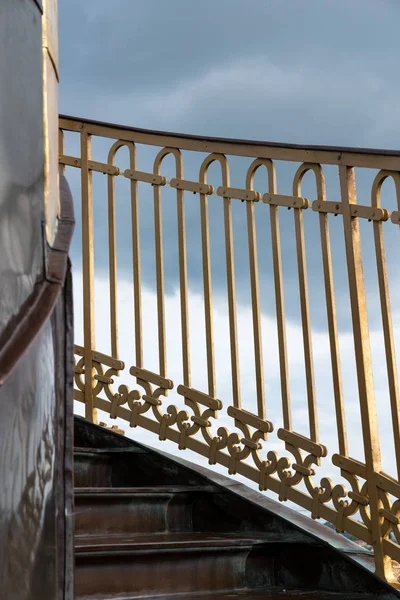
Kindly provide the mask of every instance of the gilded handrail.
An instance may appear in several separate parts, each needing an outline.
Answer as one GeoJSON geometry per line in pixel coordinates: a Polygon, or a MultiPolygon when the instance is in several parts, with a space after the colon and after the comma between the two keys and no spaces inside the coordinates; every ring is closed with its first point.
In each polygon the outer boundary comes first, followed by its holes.
{"type": "Polygon", "coordinates": [[[313,518],[332,522],[338,532],[349,532],[373,548],[377,574],[396,585],[390,561],[400,561],[400,431],[400,403],[383,231],[397,223],[400,210],[400,151],[270,143],[195,136],[139,129],[61,116],[60,131],[74,132],[81,137],[81,156],[67,156],[61,147],[60,164],[81,169],[82,201],[84,305],[84,347],[76,346],[75,399],[84,403],[86,418],[96,421],[96,409],[127,421],[131,427],[140,427],[206,458],[211,466],[216,463],[257,483],[260,490],[272,490],[282,501],[289,500],[308,511],[313,518]],[[306,231],[303,222],[303,211],[318,215],[320,242],[328,331],[333,393],[339,453],[332,456],[332,464],[351,489],[316,474],[329,452],[318,439],[318,397],[314,379],[314,357],[305,249],[306,231]],[[397,480],[382,473],[359,225],[360,218],[371,221],[373,230],[389,395],[397,463],[397,480]],[[342,219],[349,289],[364,453],[363,463],[349,454],[343,389],[329,222],[335,214],[342,219]],[[279,215],[284,208],[293,210],[302,338],[307,392],[308,436],[300,434],[291,408],[289,368],[279,215]],[[112,386],[126,366],[119,358],[117,309],[118,293],[114,178],[129,179],[131,202],[135,355],[127,370],[137,383],[132,390],[124,383],[116,389],[112,386]],[[213,316],[209,204],[211,196],[219,197],[223,204],[225,263],[229,332],[229,344],[232,402],[226,408],[231,427],[221,426],[218,413],[226,400],[218,398],[213,316]],[[282,423],[273,423],[270,417],[274,399],[266,396],[265,385],[255,207],[258,201],[270,222],[282,410],[282,423]],[[254,354],[256,411],[247,411],[241,397],[232,208],[235,201],[245,202],[254,354]],[[192,388],[189,334],[190,299],[188,278],[185,192],[197,193],[200,217],[207,390],[192,388]],[[107,174],[111,354],[98,353],[95,342],[93,235],[93,205],[91,178],[93,170],[107,174]],[[168,377],[163,243],[162,194],[168,186],[176,195],[182,381],[176,384],[168,377]],[[139,235],[138,184],[153,186],[155,249],[158,373],[147,369],[144,360],[141,268],[139,235]],[[357,204],[355,167],[378,170],[371,189],[371,205],[357,204]],[[291,196],[278,193],[275,160],[301,163],[293,178],[291,196]],[[244,179],[244,187],[230,187],[230,156],[247,157],[250,161],[244,179]],[[323,165],[337,165],[341,192],[341,201],[328,200],[323,165]],[[380,206],[380,188],[386,178],[395,180],[397,210],[392,213],[380,206]],[[137,170],[136,147],[142,144],[156,148],[152,172],[137,170]],[[91,138],[97,136],[111,139],[107,163],[91,160],[91,138]],[[187,150],[200,153],[198,182],[184,179],[184,157],[187,150]],[[312,202],[302,195],[303,178],[309,170],[315,178],[317,198],[312,202]],[[275,429],[285,448],[285,456],[268,448],[268,434],[275,429]],[[163,160],[170,154],[176,163],[174,177],[169,181],[163,173],[163,160]],[[130,168],[124,170],[116,165],[118,149],[128,147],[130,168]],[[219,163],[220,185],[214,188],[208,181],[211,163],[219,163]],[[173,389],[184,399],[185,409],[181,409],[163,399],[173,389]],[[263,190],[255,190],[255,174],[262,166],[266,176],[263,190]]]}

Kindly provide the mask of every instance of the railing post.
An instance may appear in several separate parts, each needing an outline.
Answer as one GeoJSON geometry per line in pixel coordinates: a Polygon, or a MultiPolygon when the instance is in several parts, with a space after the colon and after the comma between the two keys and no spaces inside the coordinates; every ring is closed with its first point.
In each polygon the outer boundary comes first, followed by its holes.
{"type": "Polygon", "coordinates": [[[94,303],[94,253],[93,228],[92,172],[88,169],[91,158],[91,136],[82,129],[80,136],[81,144],[81,182],[82,204],[82,261],[83,283],[83,308],[84,330],[84,358],[85,380],[85,418],[91,422],[97,423],[97,411],[94,407],[93,394],[94,380],[93,376],[92,353],[95,348],[94,303]]]}
{"type": "Polygon", "coordinates": [[[370,522],[372,542],[375,559],[376,574],[381,577],[390,581],[393,577],[390,557],[386,556],[383,550],[379,510],[380,503],[376,481],[376,474],[381,471],[381,459],[375,398],[368,321],[360,236],[358,218],[351,215],[351,204],[357,203],[354,167],[339,166],[340,184],[341,190],[345,244],[350,296],[356,365],[366,471],[368,493],[370,510],[370,522]]]}

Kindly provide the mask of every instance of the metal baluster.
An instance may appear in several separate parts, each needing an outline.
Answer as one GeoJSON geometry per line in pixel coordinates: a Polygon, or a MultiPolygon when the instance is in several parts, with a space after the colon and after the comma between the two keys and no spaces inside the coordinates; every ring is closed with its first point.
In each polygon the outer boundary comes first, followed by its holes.
{"type": "Polygon", "coordinates": [[[84,327],[85,398],[85,418],[92,422],[97,423],[97,411],[94,407],[93,391],[94,383],[92,361],[92,353],[95,348],[94,275],[94,254],[93,221],[92,176],[88,163],[91,158],[91,136],[83,130],[80,135],[81,153],[81,179],[82,201],[82,258],[83,280],[83,305],[84,327]]]}

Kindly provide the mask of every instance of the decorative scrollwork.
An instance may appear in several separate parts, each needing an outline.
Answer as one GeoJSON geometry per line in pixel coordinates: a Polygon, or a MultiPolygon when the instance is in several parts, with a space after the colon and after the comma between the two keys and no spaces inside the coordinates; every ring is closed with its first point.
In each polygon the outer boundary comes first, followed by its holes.
{"type": "MultiPolygon", "coordinates": [[[[218,420],[218,412],[222,407],[222,401],[182,384],[177,387],[177,393],[183,397],[188,410],[178,408],[172,404],[163,410],[162,397],[174,388],[172,380],[133,365],[129,371],[142,391],[120,384],[117,392],[111,388],[124,363],[93,351],[92,359],[92,393],[96,399],[103,391],[108,403],[110,418],[121,416],[133,427],[140,425],[149,428],[147,421],[140,418],[150,413],[158,425],[159,440],[174,440],[180,449],[192,448],[192,439],[200,432],[208,450],[208,461],[210,465],[220,462],[226,465],[230,474],[242,473],[244,463],[254,469],[254,479],[262,492],[272,487],[282,501],[292,499],[294,490],[303,484],[310,501],[311,518],[318,519],[323,515],[333,522],[338,532],[348,531],[349,525],[358,513],[367,531],[371,531],[370,504],[365,465],[345,456],[335,454],[332,458],[333,464],[340,468],[341,475],[349,484],[350,490],[342,483],[335,484],[325,476],[317,483],[316,472],[327,452],[326,447],[294,432],[284,429],[278,430],[278,438],[284,441],[289,456],[281,456],[275,451],[269,450],[265,457],[263,447],[268,434],[273,430],[273,424],[249,412],[232,406],[228,407],[228,414],[234,421],[236,432],[220,426],[215,434],[211,431],[212,422],[218,420]],[[129,410],[121,413],[121,407],[129,410]],[[251,457],[253,467],[248,461],[251,457]]],[[[377,477],[381,536],[400,543],[400,484],[384,475],[377,477]]],[[[75,366],[75,398],[82,401],[85,391],[85,362],[82,348],[77,347],[78,359],[75,366]]]]}

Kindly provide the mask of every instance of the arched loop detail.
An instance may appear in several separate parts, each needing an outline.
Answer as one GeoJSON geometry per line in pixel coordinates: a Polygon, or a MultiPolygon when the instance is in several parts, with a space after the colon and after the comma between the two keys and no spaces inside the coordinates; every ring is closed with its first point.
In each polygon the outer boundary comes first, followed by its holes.
{"type": "Polygon", "coordinates": [[[216,161],[220,163],[221,167],[222,175],[222,185],[226,187],[230,187],[230,182],[229,165],[228,161],[225,155],[217,153],[212,153],[205,158],[200,168],[199,175],[199,179],[201,183],[207,183],[207,175],[208,169],[211,164],[216,161]]]}
{"type": "Polygon", "coordinates": [[[166,156],[170,155],[170,154],[174,156],[176,165],[176,175],[178,179],[183,179],[183,161],[181,152],[179,149],[170,147],[163,147],[158,153],[154,161],[153,170],[154,175],[160,175],[160,171],[161,165],[166,156]]]}
{"type": "Polygon", "coordinates": [[[382,186],[385,180],[389,178],[393,179],[395,185],[398,210],[400,211],[400,172],[396,171],[380,170],[376,176],[373,182],[371,192],[371,205],[375,208],[381,208],[380,194],[382,186]]]}
{"type": "Polygon", "coordinates": [[[111,147],[109,151],[107,160],[108,164],[110,164],[114,166],[114,162],[117,151],[123,147],[128,148],[130,159],[130,170],[136,170],[136,148],[134,143],[132,142],[121,140],[117,140],[111,147]]]}
{"type": "Polygon", "coordinates": [[[248,169],[246,176],[246,188],[253,191],[254,181],[254,177],[256,172],[261,166],[265,166],[267,171],[268,179],[268,192],[272,194],[276,194],[276,172],[274,164],[272,160],[263,158],[258,158],[253,161],[248,169]]]}
{"type": "Polygon", "coordinates": [[[326,200],[326,194],[325,179],[324,175],[323,170],[320,164],[316,163],[303,163],[297,170],[294,177],[293,184],[293,195],[300,197],[302,196],[301,189],[301,185],[304,175],[309,171],[313,171],[315,175],[316,184],[317,190],[317,200],[326,200]]]}

